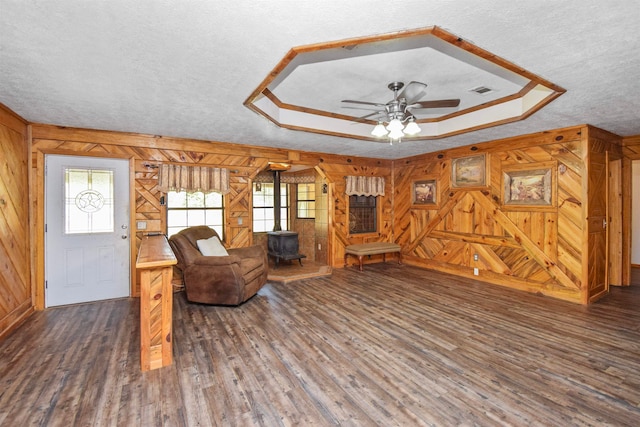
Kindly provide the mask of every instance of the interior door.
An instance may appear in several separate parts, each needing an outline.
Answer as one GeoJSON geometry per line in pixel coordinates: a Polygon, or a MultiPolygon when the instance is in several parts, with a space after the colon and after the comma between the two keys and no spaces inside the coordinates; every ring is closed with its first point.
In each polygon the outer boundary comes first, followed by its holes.
{"type": "Polygon", "coordinates": [[[45,161],[45,302],[47,307],[130,296],[129,192],[129,160],[74,156],[47,155],[45,161]]]}

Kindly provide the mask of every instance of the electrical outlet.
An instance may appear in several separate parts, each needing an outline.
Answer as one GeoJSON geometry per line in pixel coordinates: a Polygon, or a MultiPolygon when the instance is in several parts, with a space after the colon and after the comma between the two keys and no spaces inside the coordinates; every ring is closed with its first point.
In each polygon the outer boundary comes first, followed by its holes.
{"type": "Polygon", "coordinates": [[[474,268],[474,275],[477,276],[479,275],[479,270],[476,266],[476,268],[474,268]]]}
{"type": "Polygon", "coordinates": [[[242,225],[243,223],[243,219],[242,217],[238,217],[238,225],[242,225]]]}
{"type": "Polygon", "coordinates": [[[322,248],[321,243],[318,243],[318,250],[321,250],[322,248]]]}
{"type": "Polygon", "coordinates": [[[136,225],[138,230],[146,230],[147,226],[147,222],[145,221],[137,221],[137,223],[136,225]]]}
{"type": "Polygon", "coordinates": [[[479,256],[476,252],[473,256],[473,260],[476,261],[480,260],[479,259],[479,256]]]}

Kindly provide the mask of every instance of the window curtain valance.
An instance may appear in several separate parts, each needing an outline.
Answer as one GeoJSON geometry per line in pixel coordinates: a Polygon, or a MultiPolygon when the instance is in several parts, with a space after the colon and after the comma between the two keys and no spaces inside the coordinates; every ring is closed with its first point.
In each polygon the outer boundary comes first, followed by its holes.
{"type": "Polygon", "coordinates": [[[281,175],[281,182],[286,183],[294,184],[303,183],[315,183],[315,176],[311,175],[312,176],[300,175],[281,175]]]}
{"type": "MultiPolygon", "coordinates": [[[[315,175],[294,175],[280,174],[280,182],[289,184],[306,183],[315,183],[315,175]]],[[[254,177],[253,182],[256,183],[273,183],[274,179],[273,172],[266,171],[260,173],[254,177]]]]}
{"type": "Polygon", "coordinates": [[[363,196],[377,196],[379,195],[384,196],[384,187],[385,183],[384,178],[380,177],[360,176],[346,176],[346,194],[350,196],[352,195],[363,196]]]}
{"type": "Polygon", "coordinates": [[[161,192],[176,191],[185,191],[190,192],[201,191],[204,193],[217,192],[223,194],[230,192],[229,179],[229,169],[198,166],[192,166],[169,164],[161,164],[159,170],[159,178],[158,187],[161,192]]]}
{"type": "Polygon", "coordinates": [[[268,172],[264,171],[266,172],[261,172],[256,175],[253,180],[254,183],[273,183],[274,179],[273,174],[272,172],[268,172]]]}

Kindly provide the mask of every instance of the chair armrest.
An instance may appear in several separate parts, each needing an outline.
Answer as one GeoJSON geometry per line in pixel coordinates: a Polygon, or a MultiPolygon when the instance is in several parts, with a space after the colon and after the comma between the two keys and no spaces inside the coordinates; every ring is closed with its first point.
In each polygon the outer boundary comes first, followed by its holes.
{"type": "Polygon", "coordinates": [[[241,258],[236,255],[231,255],[227,256],[202,256],[195,259],[193,265],[212,266],[221,266],[235,264],[240,264],[241,258]]]}

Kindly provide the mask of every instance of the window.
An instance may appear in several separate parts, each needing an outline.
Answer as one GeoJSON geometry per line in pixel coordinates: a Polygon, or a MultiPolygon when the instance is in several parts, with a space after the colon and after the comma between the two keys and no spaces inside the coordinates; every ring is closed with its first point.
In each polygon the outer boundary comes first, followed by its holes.
{"type": "Polygon", "coordinates": [[[377,221],[376,196],[361,196],[351,195],[349,198],[349,229],[352,234],[375,232],[377,231],[377,221]]]}
{"type": "Polygon", "coordinates": [[[114,232],[114,170],[85,169],[77,168],[65,168],[64,172],[65,188],[65,234],[114,232]]]}
{"type": "MultiPolygon", "coordinates": [[[[256,183],[253,187],[253,232],[261,232],[272,231],[274,227],[274,183],[256,183]]],[[[288,203],[287,184],[281,183],[281,230],[288,230],[288,203]]]]}
{"type": "Polygon", "coordinates": [[[315,183],[298,183],[297,186],[297,217],[304,219],[311,219],[315,218],[315,183]]]}
{"type": "Polygon", "coordinates": [[[219,193],[214,192],[205,194],[201,192],[181,192],[169,191],[167,194],[167,225],[168,237],[188,227],[199,225],[206,225],[216,230],[221,239],[224,239],[224,217],[223,196],[219,193]]]}

